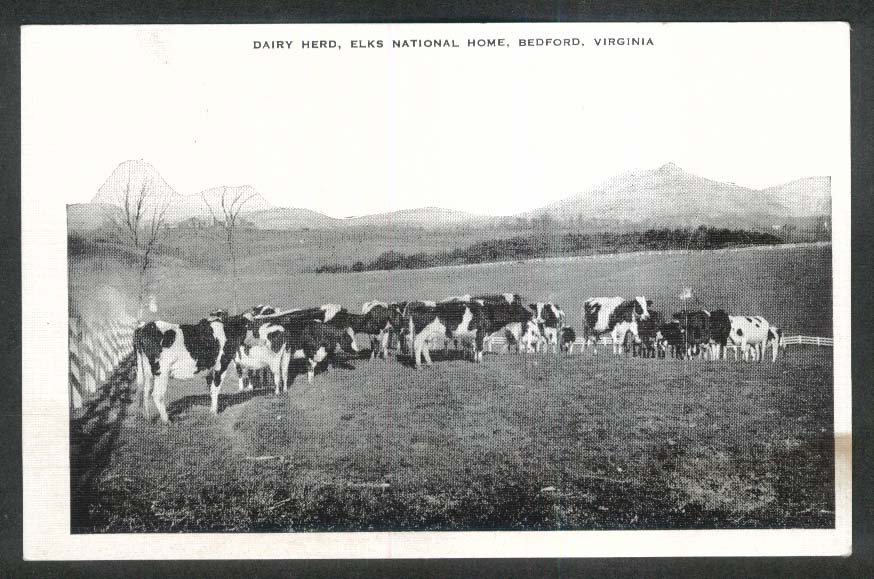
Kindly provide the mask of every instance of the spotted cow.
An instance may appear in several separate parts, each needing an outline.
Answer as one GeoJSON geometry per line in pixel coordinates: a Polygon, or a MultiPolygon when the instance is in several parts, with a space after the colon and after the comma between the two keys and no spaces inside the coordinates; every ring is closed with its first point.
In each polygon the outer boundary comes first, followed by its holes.
{"type": "Polygon", "coordinates": [[[597,355],[597,342],[603,334],[610,334],[613,341],[613,348],[614,354],[621,354],[626,335],[630,332],[633,334],[635,341],[639,341],[637,321],[649,319],[649,306],[653,303],[644,297],[639,296],[632,300],[628,300],[618,297],[596,297],[587,299],[583,306],[584,329],[583,335],[586,347],[591,342],[594,347],[594,351],[597,355]]]}
{"type": "Polygon", "coordinates": [[[218,414],[218,399],[224,374],[246,336],[248,320],[241,316],[227,316],[223,319],[204,319],[196,324],[175,324],[163,321],[153,321],[137,327],[134,334],[134,344],[137,363],[137,381],[142,396],[144,417],[150,418],[149,404],[148,400],[151,395],[162,421],[169,422],[165,399],[170,377],[182,380],[204,373],[211,397],[211,410],[213,414],[218,414]]]}

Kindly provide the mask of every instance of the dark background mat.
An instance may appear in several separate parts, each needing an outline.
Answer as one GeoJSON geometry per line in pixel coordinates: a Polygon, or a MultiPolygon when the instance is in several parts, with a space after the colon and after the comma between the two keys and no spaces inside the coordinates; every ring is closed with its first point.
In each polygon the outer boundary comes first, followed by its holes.
{"type": "Polygon", "coordinates": [[[676,576],[873,576],[872,531],[872,452],[868,444],[873,420],[863,409],[872,407],[871,320],[874,309],[874,293],[865,290],[872,276],[874,181],[872,103],[874,35],[874,5],[869,2],[829,2],[801,1],[776,3],[751,1],[549,2],[465,2],[457,5],[443,1],[362,3],[349,0],[331,3],[313,1],[290,3],[268,0],[256,3],[203,0],[195,2],[160,1],[123,6],[113,1],[8,2],[0,6],[0,50],[3,59],[0,68],[0,173],[4,211],[0,212],[0,269],[2,276],[0,339],[12,363],[6,366],[0,456],[4,479],[0,495],[0,577],[42,577],[94,575],[151,577],[186,576],[250,576],[256,571],[268,576],[472,576],[676,576]],[[853,323],[853,556],[848,558],[762,559],[598,559],[378,561],[214,562],[22,563],[21,403],[20,332],[21,317],[20,238],[20,25],[31,24],[212,23],[420,22],[795,21],[850,21],[851,25],[853,152],[852,207],[853,323]]]}

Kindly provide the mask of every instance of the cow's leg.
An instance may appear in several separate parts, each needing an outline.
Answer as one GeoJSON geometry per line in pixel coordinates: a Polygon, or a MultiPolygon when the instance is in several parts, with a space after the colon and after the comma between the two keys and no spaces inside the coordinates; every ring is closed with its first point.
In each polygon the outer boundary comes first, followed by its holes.
{"type": "Polygon", "coordinates": [[[279,395],[282,382],[281,375],[278,368],[273,372],[274,386],[274,395],[279,395]]]}
{"type": "Polygon", "coordinates": [[[221,387],[221,382],[222,376],[220,372],[212,370],[207,377],[207,380],[210,388],[211,404],[211,411],[214,415],[218,415],[218,400],[221,387]]]}
{"type": "Polygon", "coordinates": [[[283,350],[282,354],[280,358],[280,370],[283,392],[287,392],[288,387],[289,367],[291,355],[287,350],[283,350]]]}
{"type": "MultiPolygon", "coordinates": [[[[143,380],[141,392],[142,400],[141,398],[143,416],[147,420],[151,420],[151,409],[149,400],[154,384],[155,378],[151,371],[151,367],[148,368],[149,373],[145,375],[145,366],[143,369],[143,380]]],[[[148,361],[144,360],[144,365],[148,365],[148,361]]]]}
{"type": "Polygon", "coordinates": [[[165,423],[169,422],[169,418],[165,404],[165,399],[169,378],[169,373],[165,370],[155,379],[154,388],[152,393],[153,399],[161,420],[165,423]]]}
{"type": "Polygon", "coordinates": [[[246,387],[247,380],[248,374],[248,369],[244,368],[238,361],[235,365],[237,373],[238,379],[238,390],[243,391],[246,387]]]}
{"type": "Polygon", "coordinates": [[[422,353],[426,362],[427,366],[432,366],[432,360],[430,354],[430,341],[425,341],[424,346],[422,349],[422,353]]]}
{"type": "Polygon", "coordinates": [[[421,367],[422,363],[422,352],[423,344],[419,341],[414,339],[413,342],[413,349],[412,347],[414,366],[417,368],[421,367]]]}
{"type": "Polygon", "coordinates": [[[136,377],[135,386],[136,384],[135,400],[136,404],[142,406],[142,396],[144,385],[144,375],[143,360],[144,356],[140,353],[136,353],[136,360],[137,364],[136,371],[136,377]]]}

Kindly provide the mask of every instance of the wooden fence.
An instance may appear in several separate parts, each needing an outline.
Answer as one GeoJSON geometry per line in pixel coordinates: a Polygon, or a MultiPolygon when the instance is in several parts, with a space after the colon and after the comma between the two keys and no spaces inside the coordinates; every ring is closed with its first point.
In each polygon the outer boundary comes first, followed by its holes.
{"type": "Polygon", "coordinates": [[[112,317],[104,319],[76,315],[69,318],[69,383],[71,408],[81,408],[84,401],[94,396],[125,358],[132,353],[132,340],[136,321],[133,317],[117,313],[112,317]]]}
{"type": "MultiPolygon", "coordinates": [[[[796,345],[811,345],[818,346],[833,347],[833,338],[797,335],[783,336],[783,343],[785,346],[796,345]]],[[[487,351],[491,352],[495,351],[495,347],[502,347],[505,352],[508,348],[507,339],[501,336],[492,336],[487,338],[485,343],[487,351]]],[[[570,346],[569,353],[573,353],[573,349],[578,346],[581,350],[585,344],[585,339],[579,338],[570,346]]],[[[612,337],[606,336],[598,340],[598,345],[613,345],[612,337]]],[[[730,344],[727,349],[735,349],[738,347],[730,344]]]]}

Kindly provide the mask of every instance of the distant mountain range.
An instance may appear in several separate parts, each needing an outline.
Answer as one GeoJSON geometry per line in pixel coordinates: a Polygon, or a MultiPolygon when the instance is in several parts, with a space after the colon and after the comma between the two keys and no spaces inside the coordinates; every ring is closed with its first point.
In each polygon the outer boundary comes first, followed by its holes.
{"type": "Polygon", "coordinates": [[[768,226],[810,217],[831,216],[831,185],[829,177],[808,177],[765,189],[757,190],[711,180],[686,172],[672,162],[657,169],[625,172],[587,191],[526,213],[525,217],[538,217],[547,214],[556,219],[564,219],[580,217],[584,220],[594,218],[628,224],[679,225],[704,225],[725,227],[768,226]]]}
{"type": "Polygon", "coordinates": [[[831,216],[831,182],[829,177],[810,177],[759,190],[711,180],[688,173],[671,162],[657,169],[628,171],[588,190],[538,209],[511,216],[493,217],[434,207],[429,207],[339,219],[308,209],[273,206],[250,186],[216,187],[191,195],[182,195],[171,188],[152,165],[143,161],[127,161],[116,167],[90,203],[68,205],[68,225],[71,230],[81,231],[101,228],[123,207],[126,193],[135,200],[143,187],[152,192],[144,209],[148,213],[167,205],[166,220],[171,227],[211,220],[210,205],[219,216],[221,199],[247,199],[240,215],[260,229],[320,229],[361,226],[372,227],[418,227],[441,228],[465,225],[491,225],[549,218],[561,221],[574,220],[579,223],[617,224],[627,228],[646,228],[656,226],[698,226],[765,228],[831,216]]]}

